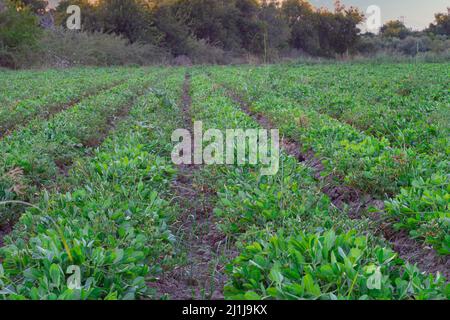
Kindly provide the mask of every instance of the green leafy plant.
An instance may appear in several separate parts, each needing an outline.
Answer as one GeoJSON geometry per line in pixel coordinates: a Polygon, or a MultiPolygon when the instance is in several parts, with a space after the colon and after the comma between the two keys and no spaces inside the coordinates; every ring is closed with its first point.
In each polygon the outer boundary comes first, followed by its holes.
{"type": "Polygon", "coordinates": [[[368,246],[367,237],[357,235],[353,232],[338,234],[331,230],[321,234],[304,234],[300,232],[287,236],[276,234],[266,240],[261,240],[247,246],[228,268],[231,280],[225,290],[227,298],[234,299],[379,299],[446,299],[448,294],[443,277],[424,276],[415,267],[398,265],[395,253],[386,248],[368,246]]]}

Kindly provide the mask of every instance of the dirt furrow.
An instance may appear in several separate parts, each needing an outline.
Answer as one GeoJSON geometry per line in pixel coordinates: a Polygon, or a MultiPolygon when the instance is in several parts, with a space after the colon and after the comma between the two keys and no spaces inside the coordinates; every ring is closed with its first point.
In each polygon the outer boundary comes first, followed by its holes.
{"type": "Polygon", "coordinates": [[[4,237],[11,233],[12,229],[13,229],[13,225],[10,223],[7,224],[2,226],[0,226],[0,248],[4,246],[4,242],[3,241],[4,237]]]}
{"type": "MultiPolygon", "coordinates": [[[[342,179],[336,176],[330,175],[324,177],[321,174],[324,169],[320,158],[317,157],[312,150],[303,153],[304,148],[299,142],[289,138],[283,137],[281,144],[286,153],[294,157],[300,162],[312,168],[317,179],[323,182],[325,186],[321,191],[329,196],[332,202],[336,207],[341,209],[348,208],[350,217],[354,219],[360,218],[362,214],[368,214],[371,219],[377,222],[378,228],[377,233],[384,237],[403,260],[407,261],[412,264],[416,264],[423,271],[436,274],[438,271],[448,279],[450,278],[450,261],[449,257],[439,255],[433,248],[410,238],[406,231],[395,231],[390,223],[386,222],[384,218],[384,202],[375,198],[356,189],[339,183],[342,179]],[[379,211],[375,213],[368,213],[368,208],[375,208],[379,211]]],[[[236,92],[224,85],[218,84],[225,89],[229,97],[239,105],[244,112],[255,120],[263,127],[267,129],[274,129],[275,127],[268,117],[258,113],[253,112],[250,105],[236,92]]]]}
{"type": "MultiPolygon", "coordinates": [[[[216,192],[201,180],[202,166],[181,164],[178,168],[179,172],[172,186],[173,193],[175,197],[174,203],[180,210],[176,221],[172,227],[177,238],[178,251],[186,255],[186,261],[172,270],[166,272],[155,282],[149,283],[150,287],[155,288],[159,297],[167,296],[174,300],[209,299],[217,300],[223,298],[223,286],[226,280],[223,271],[224,267],[221,258],[225,251],[226,236],[218,230],[213,211],[216,192]]],[[[192,133],[192,128],[190,88],[190,76],[186,74],[183,88],[182,105],[181,111],[183,115],[185,128],[192,133]]]]}

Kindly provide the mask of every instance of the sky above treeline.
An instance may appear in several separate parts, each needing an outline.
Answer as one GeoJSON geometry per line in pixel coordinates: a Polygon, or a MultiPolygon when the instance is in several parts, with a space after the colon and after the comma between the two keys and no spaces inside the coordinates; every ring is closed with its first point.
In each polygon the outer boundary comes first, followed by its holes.
{"type": "MultiPolygon", "coordinates": [[[[382,23],[391,20],[402,20],[407,26],[416,30],[420,30],[426,28],[430,23],[434,21],[434,14],[438,12],[447,12],[447,9],[450,5],[450,0],[343,0],[342,3],[348,6],[354,6],[360,8],[364,13],[370,5],[378,5],[381,9],[382,23]]],[[[317,7],[327,7],[332,9],[333,7],[334,0],[310,0],[310,3],[317,7]]],[[[58,0],[49,0],[50,5],[53,7],[60,1],[58,0]]]]}
{"type": "MultiPolygon", "coordinates": [[[[365,12],[370,5],[377,5],[381,10],[381,17],[383,22],[391,20],[403,20],[406,25],[416,30],[420,30],[428,27],[430,23],[434,21],[434,14],[440,12],[447,12],[447,7],[450,7],[450,0],[343,0],[342,3],[348,6],[354,6],[359,8],[365,12]]],[[[310,3],[317,7],[325,6],[326,7],[333,8],[334,0],[310,0],[310,3]]]]}

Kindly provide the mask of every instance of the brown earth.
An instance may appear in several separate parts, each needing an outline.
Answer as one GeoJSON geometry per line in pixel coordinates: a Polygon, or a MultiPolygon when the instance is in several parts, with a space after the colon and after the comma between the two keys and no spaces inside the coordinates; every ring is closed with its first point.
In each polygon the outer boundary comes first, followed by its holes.
{"type": "MultiPolygon", "coordinates": [[[[158,297],[167,297],[173,300],[209,299],[216,300],[224,299],[223,288],[226,278],[223,272],[224,266],[220,257],[227,254],[227,237],[218,229],[213,211],[216,192],[207,185],[203,183],[197,177],[202,174],[202,166],[196,165],[180,165],[177,178],[171,186],[175,197],[176,206],[180,208],[180,214],[172,229],[177,230],[178,245],[182,246],[182,251],[186,252],[186,262],[172,270],[164,273],[161,278],[149,283],[149,287],[156,289],[158,297]]],[[[186,128],[192,132],[191,103],[190,92],[190,77],[187,73],[184,83],[182,101],[182,111],[186,128]]]]}

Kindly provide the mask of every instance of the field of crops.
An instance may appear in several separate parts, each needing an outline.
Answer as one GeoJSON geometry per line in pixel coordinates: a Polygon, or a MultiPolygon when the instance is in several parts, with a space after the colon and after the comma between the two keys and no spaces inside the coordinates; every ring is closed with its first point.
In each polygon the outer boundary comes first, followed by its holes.
{"type": "Polygon", "coordinates": [[[0,299],[343,299],[448,299],[450,295],[450,141],[450,64],[352,64],[68,69],[64,71],[0,71],[0,299]],[[282,140],[278,174],[271,176],[260,175],[261,165],[175,165],[171,158],[174,146],[171,134],[180,127],[192,133],[194,121],[203,121],[203,129],[279,129],[282,140]]]}

